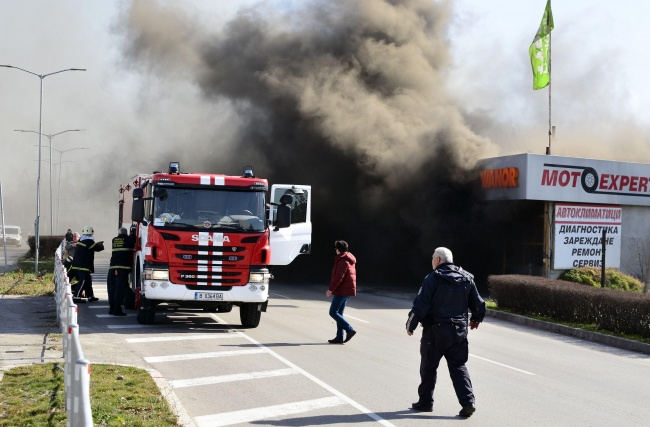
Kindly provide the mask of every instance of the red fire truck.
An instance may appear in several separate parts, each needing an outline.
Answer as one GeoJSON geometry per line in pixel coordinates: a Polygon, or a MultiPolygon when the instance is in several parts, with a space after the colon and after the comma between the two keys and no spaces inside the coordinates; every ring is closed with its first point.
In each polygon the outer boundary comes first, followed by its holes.
{"type": "Polygon", "coordinates": [[[154,323],[157,306],[196,308],[216,312],[230,312],[233,306],[239,306],[242,327],[256,328],[268,303],[269,281],[272,277],[268,267],[275,265],[287,265],[300,254],[308,254],[311,250],[311,187],[303,185],[273,185],[267,201],[268,184],[266,179],[256,178],[252,166],[245,166],[242,176],[227,176],[218,174],[182,173],[178,162],[172,162],[167,173],[138,174],[120,188],[119,224],[132,230],[136,237],[131,284],[138,322],[144,324],[154,323]],[[131,222],[123,221],[130,208],[131,222]]]}

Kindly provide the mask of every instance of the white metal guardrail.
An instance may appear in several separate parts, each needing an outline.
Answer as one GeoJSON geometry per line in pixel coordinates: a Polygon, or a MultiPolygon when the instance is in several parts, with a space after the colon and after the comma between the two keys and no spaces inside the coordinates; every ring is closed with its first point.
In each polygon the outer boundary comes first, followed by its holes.
{"type": "Polygon", "coordinates": [[[57,309],[57,319],[60,326],[63,338],[64,366],[65,401],[68,427],[93,427],[93,422],[90,401],[90,362],[84,358],[79,336],[79,327],[77,323],[78,306],[73,302],[71,288],[66,269],[63,265],[62,258],[65,242],[64,240],[55,253],[54,277],[55,285],[55,297],[57,309]]]}

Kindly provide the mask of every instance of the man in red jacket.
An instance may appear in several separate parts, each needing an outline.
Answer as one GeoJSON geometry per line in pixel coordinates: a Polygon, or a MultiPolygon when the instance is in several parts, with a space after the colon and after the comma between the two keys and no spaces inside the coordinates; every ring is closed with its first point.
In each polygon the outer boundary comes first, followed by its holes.
{"type": "Polygon", "coordinates": [[[327,341],[331,344],[342,344],[349,341],[357,333],[343,316],[343,314],[347,301],[350,296],[356,296],[356,258],[348,250],[348,243],[342,240],[337,240],[335,244],[336,255],[332,272],[329,288],[326,292],[327,297],[333,296],[329,314],[337,322],[337,333],[335,338],[327,341]],[[345,340],[343,337],[344,330],[346,334],[345,340]]]}

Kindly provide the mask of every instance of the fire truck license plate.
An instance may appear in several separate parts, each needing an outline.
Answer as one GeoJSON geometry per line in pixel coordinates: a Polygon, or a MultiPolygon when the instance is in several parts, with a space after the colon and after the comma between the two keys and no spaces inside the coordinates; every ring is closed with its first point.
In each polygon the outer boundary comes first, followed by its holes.
{"type": "Polygon", "coordinates": [[[216,300],[220,301],[223,300],[223,293],[215,293],[199,292],[195,292],[195,300],[212,300],[212,301],[216,300]]]}

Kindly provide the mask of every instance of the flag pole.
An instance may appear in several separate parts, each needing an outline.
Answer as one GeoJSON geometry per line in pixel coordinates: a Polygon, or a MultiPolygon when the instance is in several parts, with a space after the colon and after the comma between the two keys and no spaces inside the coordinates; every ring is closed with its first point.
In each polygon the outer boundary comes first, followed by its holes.
{"type": "MultiPolygon", "coordinates": [[[[544,236],[545,236],[543,245],[544,255],[544,278],[550,278],[550,250],[552,243],[551,238],[553,202],[546,200],[544,208],[544,236]]],[[[548,140],[548,146],[546,152],[547,155],[551,155],[551,139],[552,135],[551,118],[551,86],[552,82],[551,65],[551,45],[552,35],[552,31],[549,35],[549,62],[548,66],[549,78],[548,88],[549,100],[549,117],[548,140]]],[[[550,7],[550,0],[549,1],[549,9],[550,7]]]]}
{"type": "MultiPolygon", "coordinates": [[[[552,136],[551,113],[551,95],[552,75],[551,71],[552,61],[551,49],[552,45],[552,31],[549,34],[549,63],[548,67],[549,77],[549,82],[548,86],[549,90],[548,92],[549,96],[549,116],[548,139],[548,144],[547,155],[551,155],[551,140],[552,136]]],[[[549,1],[549,7],[550,5],[550,0],[549,1]]]]}

